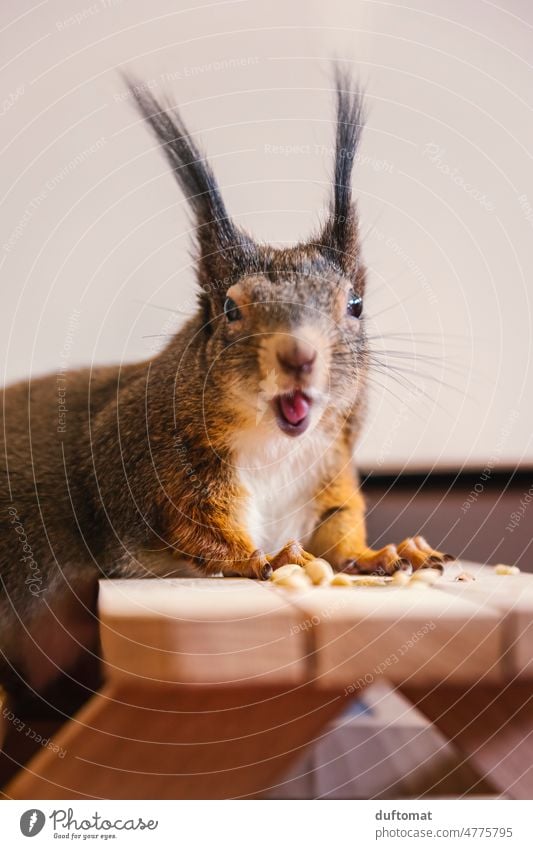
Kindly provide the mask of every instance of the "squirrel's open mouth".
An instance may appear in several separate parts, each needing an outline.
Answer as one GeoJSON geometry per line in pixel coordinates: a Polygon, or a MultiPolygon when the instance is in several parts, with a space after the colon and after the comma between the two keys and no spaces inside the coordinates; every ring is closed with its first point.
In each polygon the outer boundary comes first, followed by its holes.
{"type": "Polygon", "coordinates": [[[278,395],[273,400],[274,411],[275,411],[277,423],[281,430],[289,435],[294,436],[300,435],[307,429],[310,418],[311,399],[304,393],[300,390],[295,390],[290,392],[278,395]]]}

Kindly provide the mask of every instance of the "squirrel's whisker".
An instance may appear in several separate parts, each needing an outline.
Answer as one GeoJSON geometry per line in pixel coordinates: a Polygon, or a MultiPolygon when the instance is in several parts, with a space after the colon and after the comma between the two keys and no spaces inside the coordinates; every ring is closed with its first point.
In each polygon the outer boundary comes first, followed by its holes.
{"type": "MultiPolygon", "coordinates": [[[[448,416],[450,411],[434,397],[413,380],[401,371],[384,367],[379,367],[374,363],[369,366],[369,372],[377,371],[417,395],[421,395],[433,405],[438,407],[448,416]]],[[[451,390],[471,400],[476,400],[455,386],[439,381],[437,377],[433,379],[429,375],[421,375],[421,380],[430,380],[451,390]]],[[[416,372],[409,372],[416,374],[416,372]]]]}
{"type": "MultiPolygon", "coordinates": [[[[399,353],[379,350],[375,350],[371,353],[371,357],[385,365],[398,368],[400,367],[397,362],[399,360],[402,364],[406,362],[412,365],[433,367],[442,371],[461,377],[476,375],[476,370],[461,367],[455,363],[449,361],[444,358],[428,357],[418,354],[399,353]],[[379,356],[383,353],[383,357],[379,356]]],[[[482,377],[481,373],[477,372],[478,377],[482,377]]]]}
{"type": "Polygon", "coordinates": [[[163,305],[155,304],[152,302],[143,301],[140,299],[134,299],[134,302],[156,309],[185,317],[189,317],[194,314],[194,311],[184,311],[174,308],[167,307],[163,305]]]}

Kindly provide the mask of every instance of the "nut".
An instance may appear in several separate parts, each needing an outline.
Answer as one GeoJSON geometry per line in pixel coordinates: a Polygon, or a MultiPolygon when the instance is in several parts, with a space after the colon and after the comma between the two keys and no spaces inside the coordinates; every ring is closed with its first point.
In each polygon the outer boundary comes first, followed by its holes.
{"type": "Polygon", "coordinates": [[[330,582],[334,576],[333,570],[330,564],[326,561],[322,559],[317,559],[309,561],[305,565],[305,572],[311,580],[313,584],[317,585],[330,582]]]}
{"type": "Polygon", "coordinates": [[[294,572],[281,577],[280,579],[275,582],[276,586],[280,586],[289,589],[306,589],[311,586],[311,582],[302,569],[302,573],[294,572]]]}
{"type": "Polygon", "coordinates": [[[421,569],[414,572],[410,579],[410,583],[424,583],[428,585],[434,584],[441,577],[441,573],[437,570],[429,568],[421,569]]]}
{"type": "Polygon", "coordinates": [[[494,568],[494,572],[499,575],[516,575],[520,573],[520,568],[514,565],[498,564],[494,568]]]}
{"type": "Polygon", "coordinates": [[[406,572],[402,570],[398,570],[393,574],[391,583],[396,586],[406,586],[410,581],[410,575],[406,573],[406,572]]]}
{"type": "Polygon", "coordinates": [[[284,565],[273,571],[270,577],[270,580],[276,582],[285,577],[292,574],[303,574],[304,572],[303,568],[297,564],[293,563],[289,563],[284,565]]]}
{"type": "Polygon", "coordinates": [[[342,572],[338,572],[333,578],[330,583],[330,585],[335,586],[353,586],[354,582],[350,576],[342,572]]]}

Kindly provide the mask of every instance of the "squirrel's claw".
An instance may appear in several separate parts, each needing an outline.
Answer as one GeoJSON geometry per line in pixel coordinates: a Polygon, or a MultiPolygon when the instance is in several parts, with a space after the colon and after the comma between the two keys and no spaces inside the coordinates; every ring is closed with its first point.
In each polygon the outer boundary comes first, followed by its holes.
{"type": "Polygon", "coordinates": [[[303,566],[308,562],[315,559],[313,555],[305,551],[298,541],[293,540],[289,540],[276,554],[267,556],[273,571],[287,564],[292,563],[303,566]]]}
{"type": "Polygon", "coordinates": [[[424,538],[420,536],[407,538],[397,545],[388,545],[378,550],[366,549],[352,558],[348,558],[340,565],[340,570],[354,574],[391,575],[400,570],[411,572],[421,569],[428,568],[444,571],[444,564],[455,559],[454,557],[431,548],[424,538]]]}
{"type": "Polygon", "coordinates": [[[455,559],[452,555],[433,549],[427,542],[424,537],[418,535],[412,538],[407,538],[400,543],[397,547],[399,554],[410,561],[414,570],[426,568],[430,568],[444,571],[444,564],[455,559]]]}
{"type": "Polygon", "coordinates": [[[388,545],[378,550],[366,548],[361,552],[350,558],[347,558],[341,566],[340,570],[351,574],[390,575],[399,570],[412,571],[412,567],[410,561],[402,557],[395,545],[388,545]]]}

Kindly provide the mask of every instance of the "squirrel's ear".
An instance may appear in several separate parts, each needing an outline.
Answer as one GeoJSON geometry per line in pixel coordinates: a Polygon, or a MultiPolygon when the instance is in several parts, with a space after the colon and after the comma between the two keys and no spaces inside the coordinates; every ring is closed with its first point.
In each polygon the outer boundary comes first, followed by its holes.
{"type": "Polygon", "coordinates": [[[356,207],[352,199],[351,179],[354,161],[364,122],[362,97],[353,84],[349,72],[342,68],[335,68],[335,79],[337,104],[336,117],[336,136],[333,191],[330,216],[321,234],[322,249],[331,261],[349,276],[357,275],[358,265],[358,223],[356,207]]]}
{"type": "Polygon", "coordinates": [[[159,142],[172,169],[175,177],[186,197],[195,216],[199,254],[199,274],[203,292],[208,291],[214,280],[236,276],[245,265],[249,265],[254,252],[254,244],[229,218],[214,175],[204,156],[190,135],[176,108],[170,107],[163,109],[147,87],[126,75],[122,76],[139,110],[159,142]]]}

